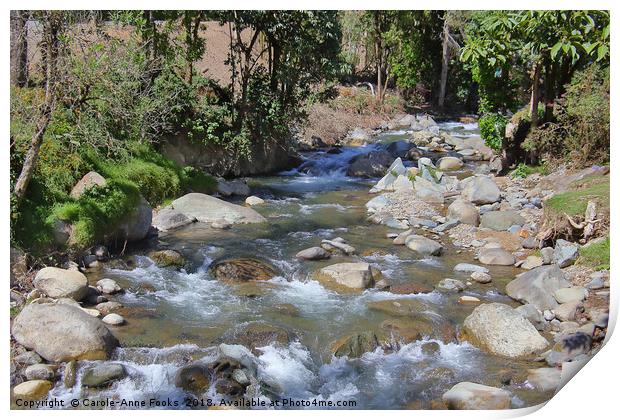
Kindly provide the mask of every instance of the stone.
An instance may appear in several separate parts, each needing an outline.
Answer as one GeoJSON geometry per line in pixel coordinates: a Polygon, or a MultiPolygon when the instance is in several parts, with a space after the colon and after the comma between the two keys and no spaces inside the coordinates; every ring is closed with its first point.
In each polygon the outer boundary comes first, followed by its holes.
{"type": "Polygon", "coordinates": [[[152,208],[143,196],[140,195],[138,203],[134,208],[121,222],[118,228],[118,234],[123,239],[125,239],[130,242],[139,241],[143,239],[148,235],[152,222],[152,208]]]}
{"type": "Polygon", "coordinates": [[[442,399],[449,409],[468,410],[491,410],[508,409],[511,405],[511,397],[510,393],[504,390],[497,388],[470,382],[462,382],[453,386],[450,390],[443,394],[442,399]]]}
{"type": "Polygon", "coordinates": [[[422,344],[421,349],[424,355],[430,356],[434,355],[440,352],[440,345],[436,342],[427,342],[427,343],[422,344]]]}
{"type": "Polygon", "coordinates": [[[246,198],[245,202],[247,205],[252,206],[260,205],[265,203],[265,200],[255,196],[250,196],[246,198]]]}
{"type": "Polygon", "coordinates": [[[458,292],[462,291],[467,287],[461,280],[447,278],[442,280],[437,284],[437,288],[444,291],[451,292],[458,292]]]}
{"type": "Polygon", "coordinates": [[[538,249],[540,244],[540,241],[533,236],[529,236],[525,238],[524,238],[522,242],[522,247],[525,249],[538,249]]]}
{"type": "Polygon", "coordinates": [[[545,247],[540,250],[542,261],[543,259],[543,265],[549,265],[553,263],[553,252],[554,252],[553,248],[549,247],[545,247]]]}
{"type": "Polygon", "coordinates": [[[560,341],[556,343],[548,354],[546,355],[545,360],[549,366],[560,366],[565,362],[570,361],[590,351],[592,347],[592,337],[582,332],[577,332],[563,337],[560,341]]]}
{"type": "Polygon", "coordinates": [[[118,302],[110,301],[106,302],[102,302],[96,305],[95,308],[96,309],[101,313],[105,315],[106,315],[115,311],[123,307],[123,305],[118,302]]]}
{"type": "Polygon", "coordinates": [[[460,169],[463,165],[463,161],[457,157],[449,156],[440,158],[437,162],[437,169],[444,171],[452,171],[460,169]]]}
{"type": "Polygon", "coordinates": [[[543,314],[532,304],[525,304],[514,309],[518,312],[523,316],[538,330],[543,330],[545,325],[544,319],[543,318],[543,314]]]}
{"type": "Polygon", "coordinates": [[[219,229],[224,230],[230,229],[233,225],[231,223],[224,219],[218,219],[211,223],[211,227],[215,229],[219,229]]]}
{"type": "Polygon", "coordinates": [[[35,287],[50,298],[61,298],[66,297],[71,298],[77,301],[82,300],[86,295],[88,291],[88,282],[86,277],[78,271],[72,270],[66,270],[54,267],[45,267],[37,272],[33,283],[35,287]]]}
{"type": "Polygon", "coordinates": [[[228,181],[222,178],[218,178],[217,187],[217,192],[221,195],[227,197],[233,195],[244,196],[248,196],[250,193],[250,188],[244,180],[240,179],[235,179],[228,181]]]}
{"type": "Polygon", "coordinates": [[[480,218],[480,227],[500,231],[508,230],[511,226],[516,225],[521,226],[525,223],[525,219],[516,211],[512,210],[506,210],[502,211],[490,211],[483,214],[480,218]]]}
{"type": "Polygon", "coordinates": [[[179,368],[175,375],[175,386],[196,395],[201,395],[208,390],[210,383],[211,371],[205,366],[201,364],[192,364],[179,368]]]}
{"type": "Polygon", "coordinates": [[[364,353],[373,351],[380,346],[379,339],[375,333],[370,331],[359,333],[344,337],[338,340],[332,344],[332,353],[337,357],[360,358],[364,353]]]}
{"type": "Polygon", "coordinates": [[[539,267],[543,265],[543,260],[541,257],[533,255],[529,255],[524,261],[521,265],[521,268],[527,270],[531,270],[531,269],[539,267]]]}
{"type": "Polygon", "coordinates": [[[463,189],[461,194],[463,198],[473,203],[478,205],[495,203],[500,200],[501,192],[495,183],[491,178],[483,176],[474,176],[460,182],[465,181],[465,186],[463,189]]]}
{"type": "Polygon", "coordinates": [[[81,385],[87,387],[102,387],[107,385],[116,380],[123,378],[126,374],[124,367],[118,363],[102,363],[84,370],[81,380],[81,385]]]}
{"type": "Polygon", "coordinates": [[[533,304],[541,311],[556,308],[557,304],[556,300],[553,294],[557,289],[568,287],[569,284],[564,277],[563,273],[557,265],[552,265],[548,266],[542,266],[520,274],[506,286],[506,293],[512,298],[523,303],[529,303],[533,304]]]}
{"type": "Polygon", "coordinates": [[[24,252],[16,248],[10,247],[10,287],[14,287],[18,282],[23,280],[27,276],[28,272],[27,258],[24,252]]]}
{"type": "Polygon", "coordinates": [[[21,398],[19,399],[34,401],[42,399],[49,393],[53,386],[52,382],[45,380],[32,380],[30,381],[23,382],[17,385],[13,389],[13,395],[15,399],[21,398]]]}
{"type": "Polygon", "coordinates": [[[562,239],[557,239],[554,250],[554,262],[560,266],[560,268],[564,268],[574,263],[579,255],[579,245],[566,241],[562,239]]]}
{"type": "Polygon", "coordinates": [[[398,234],[396,238],[394,238],[393,243],[395,245],[404,245],[408,236],[409,236],[413,233],[413,229],[409,229],[405,231],[399,234],[398,234]]]}
{"type": "Polygon", "coordinates": [[[459,296],[458,303],[460,304],[469,305],[478,304],[481,302],[480,299],[477,298],[472,296],[461,296],[460,298],[459,296]]]}
{"type": "Polygon", "coordinates": [[[454,271],[459,272],[472,273],[476,272],[488,274],[489,273],[489,269],[488,268],[473,264],[465,263],[459,263],[454,267],[454,271]]]}
{"type": "Polygon", "coordinates": [[[189,218],[193,218],[200,222],[208,223],[212,223],[218,220],[223,219],[232,224],[263,223],[267,221],[264,217],[251,208],[237,205],[227,202],[205,194],[197,193],[189,193],[177,199],[172,202],[172,207],[185,215],[189,218]]]}
{"type": "Polygon", "coordinates": [[[392,316],[413,318],[428,309],[427,305],[423,302],[419,300],[409,299],[393,299],[389,300],[372,301],[367,303],[369,309],[381,312],[392,316]]]}
{"type": "Polygon", "coordinates": [[[451,203],[448,207],[447,218],[457,220],[462,223],[471,225],[478,226],[480,221],[480,215],[478,209],[471,202],[464,200],[458,199],[451,203]]]}
{"type": "Polygon", "coordinates": [[[551,321],[555,319],[555,314],[550,310],[548,309],[543,311],[543,316],[546,321],[551,321]]]}
{"type": "Polygon", "coordinates": [[[210,268],[215,278],[221,281],[231,282],[265,281],[269,280],[277,275],[275,268],[263,261],[252,258],[234,258],[230,259],[223,259],[214,261],[211,265],[210,268]]]}
{"type": "Polygon", "coordinates": [[[560,384],[561,380],[561,369],[555,368],[540,368],[538,369],[529,369],[528,371],[527,382],[536,389],[544,392],[556,390],[560,384]]]}
{"type": "Polygon", "coordinates": [[[423,284],[418,283],[414,282],[409,282],[403,284],[391,285],[389,289],[390,293],[397,294],[421,294],[433,292],[433,288],[430,287],[423,284]]]}
{"type": "Polygon", "coordinates": [[[501,248],[490,248],[481,250],[479,256],[479,260],[482,264],[489,265],[496,265],[507,266],[515,264],[515,259],[514,255],[507,251],[501,248]]]}
{"type": "Polygon", "coordinates": [[[196,222],[195,218],[191,218],[177,210],[173,209],[172,206],[166,206],[157,212],[152,219],[152,225],[160,231],[164,232],[176,229],[190,224],[196,222]]]}
{"type": "Polygon", "coordinates": [[[32,351],[26,351],[22,353],[17,355],[13,359],[14,362],[21,365],[32,365],[42,363],[42,359],[36,352],[32,351]]]}
{"type": "Polygon", "coordinates": [[[291,336],[286,329],[273,325],[261,322],[253,322],[246,325],[240,329],[233,332],[230,339],[233,344],[238,344],[250,349],[254,350],[258,348],[267,346],[274,343],[284,344],[288,344],[291,338],[291,336]]]}
{"type": "Polygon", "coordinates": [[[572,301],[563,303],[554,308],[553,311],[557,319],[561,321],[571,321],[575,320],[577,313],[583,310],[583,304],[579,301],[572,301]]]}
{"type": "Polygon", "coordinates": [[[77,306],[51,303],[33,303],[26,306],[15,319],[13,323],[12,333],[17,342],[27,348],[35,351],[45,359],[54,362],[89,359],[107,359],[113,349],[118,346],[118,342],[102,322],[98,319],[90,316],[77,306]]]}
{"type": "Polygon", "coordinates": [[[107,294],[113,294],[118,293],[123,291],[116,281],[108,278],[104,278],[96,282],[97,289],[101,292],[107,294]]]}
{"type": "Polygon", "coordinates": [[[519,358],[534,355],[545,349],[549,344],[545,338],[541,336],[533,325],[516,310],[507,305],[499,303],[490,303],[477,306],[465,320],[463,326],[463,331],[465,339],[475,345],[497,355],[510,358],[519,358]]]}
{"type": "Polygon", "coordinates": [[[321,245],[323,246],[327,245],[329,250],[335,249],[343,252],[344,254],[349,255],[356,253],[356,249],[343,241],[329,240],[325,239],[321,241],[321,245]]]}
{"type": "Polygon", "coordinates": [[[319,281],[333,282],[348,289],[365,289],[373,286],[375,281],[373,275],[370,265],[366,263],[338,263],[320,269],[317,276],[319,281]]]}
{"type": "Polygon", "coordinates": [[[73,360],[66,363],[64,368],[63,377],[63,384],[67,389],[71,389],[75,385],[77,378],[77,374],[78,366],[77,362],[73,360]]]}
{"type": "Polygon", "coordinates": [[[300,260],[320,260],[329,259],[331,255],[328,251],[320,247],[311,247],[298,252],[295,257],[300,260]]]}
{"type": "Polygon", "coordinates": [[[122,325],[125,323],[125,319],[120,315],[114,313],[110,313],[103,317],[102,322],[109,325],[116,326],[122,325]]]}
{"type": "Polygon", "coordinates": [[[433,232],[438,233],[442,233],[447,231],[455,227],[460,224],[460,220],[450,219],[452,220],[447,220],[446,222],[439,225],[433,229],[433,232]]]}
{"type": "Polygon", "coordinates": [[[425,255],[440,255],[443,250],[443,246],[438,242],[420,235],[409,235],[405,241],[405,245],[410,249],[420,254],[425,255]]]}
{"type": "Polygon", "coordinates": [[[164,250],[153,251],[148,254],[149,258],[159,267],[183,267],[186,263],[185,259],[179,252],[175,250],[168,249],[164,250]]]}
{"type": "Polygon", "coordinates": [[[564,288],[558,289],[554,291],[553,295],[558,303],[561,304],[573,301],[582,301],[586,299],[587,295],[587,290],[582,287],[570,287],[568,288],[564,288]]]}
{"type": "Polygon", "coordinates": [[[471,280],[472,280],[478,283],[485,284],[489,283],[492,281],[492,277],[487,273],[477,271],[473,272],[472,272],[470,276],[471,280]]]}
{"type": "Polygon", "coordinates": [[[72,189],[70,195],[73,199],[77,199],[88,189],[98,186],[102,187],[106,185],[106,181],[105,178],[95,171],[91,171],[82,177],[75,185],[72,189]]]}
{"type": "Polygon", "coordinates": [[[43,364],[39,363],[39,364],[30,365],[25,369],[24,374],[28,380],[37,380],[35,379],[44,380],[53,380],[55,377],[55,365],[43,364]]]}

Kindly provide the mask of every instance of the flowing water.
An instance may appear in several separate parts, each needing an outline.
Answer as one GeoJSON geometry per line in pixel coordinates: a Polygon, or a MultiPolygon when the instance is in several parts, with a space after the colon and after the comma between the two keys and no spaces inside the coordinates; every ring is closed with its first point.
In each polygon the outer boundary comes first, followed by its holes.
{"type": "MultiPolygon", "coordinates": [[[[123,345],[112,358],[125,366],[128,376],[104,390],[85,390],[78,385],[69,390],[59,383],[50,395],[65,400],[87,396],[95,400],[109,398],[136,400],[155,399],[182,401],[186,394],[174,385],[174,375],[177,369],[191,361],[212,361],[216,356],[216,346],[240,328],[254,322],[261,322],[287,329],[294,338],[288,345],[272,344],[255,351],[257,377],[280,397],[304,401],[352,401],[353,408],[392,409],[415,407],[437,399],[456,382],[469,381],[504,387],[513,392],[513,407],[532,405],[548,399],[551,395],[534,392],[522,379],[522,373],[538,364],[528,362],[510,361],[492,356],[467,343],[443,342],[431,336],[399,347],[397,351],[387,352],[380,348],[357,359],[331,356],[330,346],[337,339],[354,333],[375,330],[384,321],[393,317],[367,308],[370,301],[404,299],[419,301],[426,318],[435,325],[450,325],[456,330],[473,308],[457,304],[458,296],[436,292],[414,295],[398,295],[371,289],[358,294],[340,294],[325,288],[313,278],[312,272],[326,265],[346,261],[365,261],[375,266],[394,284],[412,281],[432,286],[445,277],[466,279],[466,275],[455,273],[452,268],[459,262],[476,262],[468,251],[459,253],[445,240],[445,253],[439,257],[418,258],[405,247],[394,246],[385,234],[394,230],[367,222],[364,204],[372,197],[367,191],[376,180],[353,179],[345,175],[347,163],[354,155],[385,147],[387,143],[410,137],[404,130],[381,134],[379,143],[363,147],[345,147],[339,155],[322,152],[307,153],[300,168],[274,176],[251,179],[252,193],[265,199],[268,203],[255,208],[270,221],[264,226],[236,226],[227,231],[213,229],[207,225],[195,224],[159,237],[160,245],[177,249],[190,260],[185,270],[159,268],[145,256],[149,249],[139,250],[133,270],[108,269],[90,279],[93,283],[100,277],[113,278],[128,291],[116,299],[124,305],[122,312],[128,323],[112,329],[123,345]],[[221,257],[250,256],[266,260],[279,270],[280,275],[267,282],[238,285],[221,283],[211,277],[207,269],[213,260],[221,257]],[[321,239],[343,237],[358,250],[358,257],[334,257],[328,262],[299,262],[293,256],[300,250],[320,244],[321,239]],[[430,342],[438,343],[439,351],[429,353],[423,349],[430,342]],[[293,314],[281,311],[282,304],[294,305],[298,313],[293,314]],[[509,385],[502,385],[508,375],[514,378],[509,385]]],[[[493,284],[472,286],[466,293],[486,302],[497,301],[512,304],[503,293],[504,284],[515,276],[514,268],[492,268],[493,284]]],[[[441,128],[461,137],[477,135],[477,126],[443,122],[441,128]]],[[[469,163],[457,175],[462,177],[474,169],[469,163]]],[[[79,374],[87,367],[100,362],[81,362],[79,374]]],[[[210,389],[206,397],[217,398],[215,389],[210,389]]],[[[274,393],[257,397],[268,401],[274,393]]]]}

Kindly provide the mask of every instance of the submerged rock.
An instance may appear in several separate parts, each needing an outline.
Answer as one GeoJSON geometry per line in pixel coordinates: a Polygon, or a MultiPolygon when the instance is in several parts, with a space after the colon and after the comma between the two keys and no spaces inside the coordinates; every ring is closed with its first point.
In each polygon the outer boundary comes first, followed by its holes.
{"type": "Polygon", "coordinates": [[[332,344],[332,352],[337,357],[341,357],[345,356],[351,358],[358,358],[367,352],[371,352],[381,345],[379,339],[375,333],[370,331],[355,334],[341,338],[332,344]]]}
{"type": "Polygon", "coordinates": [[[286,329],[276,326],[260,322],[253,322],[232,333],[230,341],[234,344],[239,344],[245,347],[254,350],[275,343],[286,344],[290,341],[291,337],[289,333],[286,329]]]}
{"type": "Polygon", "coordinates": [[[198,364],[190,364],[192,365],[183,366],[176,372],[174,381],[176,387],[180,388],[195,395],[201,395],[209,389],[210,384],[211,372],[206,365],[198,364]]]}
{"type": "Polygon", "coordinates": [[[453,386],[450,390],[443,394],[442,399],[449,409],[468,410],[479,410],[506,409],[510,408],[511,402],[510,392],[497,388],[470,382],[462,382],[453,386]]]}
{"type": "Polygon", "coordinates": [[[32,349],[47,360],[56,362],[87,359],[107,359],[113,349],[119,345],[117,340],[100,320],[85,313],[80,307],[71,305],[50,303],[33,303],[26,306],[15,319],[13,324],[12,333],[17,342],[27,348],[32,349]]]}
{"type": "Polygon", "coordinates": [[[465,320],[463,326],[464,338],[473,344],[487,350],[492,353],[501,356],[512,358],[517,358],[529,356],[536,354],[545,349],[548,345],[547,340],[539,334],[535,327],[517,311],[507,305],[498,303],[491,303],[478,306],[473,311],[465,320]]]}
{"type": "Polygon", "coordinates": [[[82,386],[91,387],[102,387],[107,385],[116,380],[123,378],[126,374],[124,367],[118,363],[103,363],[90,368],[85,369],[81,380],[82,386]]]}
{"type": "Polygon", "coordinates": [[[149,258],[155,262],[158,267],[167,267],[172,266],[181,267],[185,265],[185,259],[178,251],[172,250],[160,250],[158,251],[153,251],[148,254],[149,258]]]}
{"type": "Polygon", "coordinates": [[[273,267],[266,263],[257,259],[249,258],[234,258],[214,261],[210,268],[215,278],[221,281],[234,282],[263,281],[269,280],[277,275],[276,271],[273,267]]]}

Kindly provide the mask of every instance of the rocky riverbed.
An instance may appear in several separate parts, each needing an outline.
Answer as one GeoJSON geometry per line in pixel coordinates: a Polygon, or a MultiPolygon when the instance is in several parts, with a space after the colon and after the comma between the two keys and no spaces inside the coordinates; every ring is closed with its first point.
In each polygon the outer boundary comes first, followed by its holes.
{"type": "Polygon", "coordinates": [[[268,403],[288,398],[300,404],[283,408],[345,408],[388,409],[407,408],[502,409],[529,406],[549,400],[560,383],[563,363],[592,357],[605,337],[609,302],[609,273],[575,266],[580,245],[561,240],[552,243],[540,235],[543,201],[555,192],[543,176],[533,175],[525,179],[496,176],[502,165],[480,138],[476,123],[436,122],[430,117],[407,115],[390,122],[377,133],[351,132],[348,146],[327,148],[305,153],[301,167],[279,175],[220,184],[221,199],[194,193],[181,197],[153,215],[152,223],[160,235],[131,248],[124,257],[110,257],[103,247],[94,248],[80,260],[60,268],[44,268],[34,275],[33,290],[26,295],[12,294],[16,315],[12,322],[11,382],[14,405],[18,399],[54,398],[67,402],[74,398],[179,401],[177,408],[208,408],[200,404],[185,405],[202,398],[233,403],[252,398],[268,403]]]}

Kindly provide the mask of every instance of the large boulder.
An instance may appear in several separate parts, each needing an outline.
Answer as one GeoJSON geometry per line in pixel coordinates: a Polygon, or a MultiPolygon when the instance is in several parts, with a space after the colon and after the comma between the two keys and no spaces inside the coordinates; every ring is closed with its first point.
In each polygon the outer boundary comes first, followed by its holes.
{"type": "Polygon", "coordinates": [[[375,282],[371,266],[367,263],[338,263],[320,269],[316,276],[320,282],[335,283],[338,285],[348,289],[358,289],[356,290],[366,289],[373,286],[375,282]]]}
{"type": "Polygon", "coordinates": [[[89,359],[107,359],[114,348],[118,347],[118,341],[100,320],[89,315],[78,306],[73,305],[50,303],[33,303],[25,307],[15,319],[13,324],[12,333],[16,341],[28,349],[32,349],[47,360],[55,362],[89,359]]]}
{"type": "Polygon", "coordinates": [[[480,227],[487,228],[499,231],[503,231],[508,230],[511,226],[516,225],[522,226],[525,222],[525,220],[516,210],[506,210],[504,211],[490,211],[483,214],[480,221],[480,227]]]}
{"type": "Polygon", "coordinates": [[[178,228],[195,222],[195,219],[187,216],[179,211],[172,208],[172,206],[167,206],[158,211],[153,218],[152,225],[160,231],[164,232],[178,228]]]}
{"type": "Polygon", "coordinates": [[[465,320],[463,326],[463,338],[475,345],[497,355],[512,358],[519,358],[537,354],[544,350],[548,345],[547,341],[526,318],[517,311],[506,304],[496,303],[478,305],[465,320]]]}
{"type": "Polygon", "coordinates": [[[405,240],[405,245],[410,249],[420,254],[425,255],[440,255],[444,247],[438,242],[420,235],[409,235],[405,240]]]}
{"type": "Polygon", "coordinates": [[[405,140],[398,140],[400,141],[395,141],[391,143],[387,146],[386,151],[394,158],[406,158],[408,154],[409,150],[415,147],[413,144],[405,140]]]}
{"type": "Polygon", "coordinates": [[[121,236],[129,242],[140,241],[146,237],[150,229],[152,222],[152,208],[142,195],[140,195],[138,203],[134,209],[128,214],[126,219],[122,221],[118,229],[121,236]]]}
{"type": "Polygon", "coordinates": [[[54,267],[45,267],[37,272],[34,281],[34,286],[39,290],[49,297],[54,298],[70,298],[79,301],[85,297],[88,291],[88,280],[82,273],[76,270],[67,270],[54,267]]]}
{"type": "Polygon", "coordinates": [[[513,254],[507,251],[502,248],[488,248],[480,250],[479,259],[480,263],[487,265],[498,265],[507,266],[515,264],[515,258],[513,254]]]}
{"type": "Polygon", "coordinates": [[[479,205],[495,203],[500,200],[501,193],[495,182],[490,178],[482,176],[474,176],[466,179],[460,182],[464,185],[462,192],[462,197],[467,200],[475,204],[479,205]]]}
{"type": "Polygon", "coordinates": [[[564,288],[570,285],[558,265],[550,265],[548,266],[542,266],[520,274],[506,286],[506,292],[510,297],[523,303],[530,303],[534,305],[541,311],[553,309],[558,305],[553,293],[559,289],[564,288]]]}
{"type": "Polygon", "coordinates": [[[448,206],[447,219],[457,220],[462,223],[472,225],[477,227],[480,221],[480,216],[478,208],[468,201],[461,199],[457,199],[452,203],[448,206]]]}
{"type": "Polygon", "coordinates": [[[229,223],[240,223],[244,224],[249,223],[261,223],[266,222],[266,219],[254,210],[248,207],[236,205],[205,194],[197,193],[189,193],[173,201],[172,208],[184,214],[189,218],[193,218],[200,222],[211,223],[218,221],[222,219],[229,223]]]}
{"type": "Polygon", "coordinates": [[[105,186],[106,182],[105,178],[95,171],[91,171],[82,177],[75,185],[72,189],[70,195],[72,198],[77,199],[88,189],[97,186],[105,186]]]}
{"type": "Polygon", "coordinates": [[[370,178],[382,177],[386,172],[392,162],[393,157],[388,151],[374,151],[367,154],[359,155],[352,159],[347,170],[347,176],[357,177],[370,178]]]}
{"type": "Polygon", "coordinates": [[[510,408],[511,402],[511,397],[510,393],[504,390],[497,388],[470,382],[462,382],[453,386],[450,390],[443,394],[442,399],[449,409],[468,410],[493,410],[506,409],[510,408]]]}

